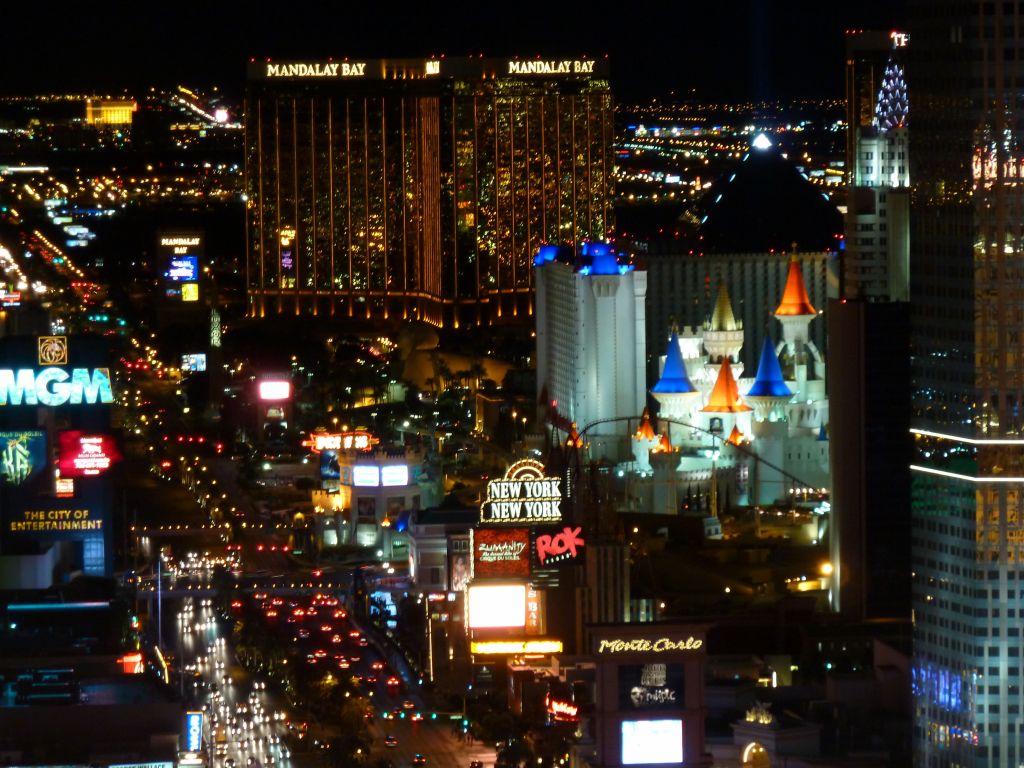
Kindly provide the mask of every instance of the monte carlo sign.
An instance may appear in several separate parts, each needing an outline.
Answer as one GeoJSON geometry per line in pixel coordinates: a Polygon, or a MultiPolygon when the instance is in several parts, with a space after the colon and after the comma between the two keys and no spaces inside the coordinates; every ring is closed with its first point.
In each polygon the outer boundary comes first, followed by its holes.
{"type": "Polygon", "coordinates": [[[562,496],[560,488],[561,479],[556,477],[546,477],[544,465],[534,460],[521,460],[511,465],[502,479],[490,481],[487,486],[487,498],[481,506],[480,523],[484,525],[526,525],[562,522],[561,506],[562,496]]]}

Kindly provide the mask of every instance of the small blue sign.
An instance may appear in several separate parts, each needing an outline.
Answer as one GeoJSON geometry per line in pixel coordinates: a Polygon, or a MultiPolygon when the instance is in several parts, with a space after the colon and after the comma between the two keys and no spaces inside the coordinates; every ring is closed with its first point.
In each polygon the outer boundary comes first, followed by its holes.
{"type": "Polygon", "coordinates": [[[186,713],[186,728],[185,733],[186,751],[191,752],[200,752],[202,745],[203,723],[203,711],[192,711],[186,713]]]}
{"type": "Polygon", "coordinates": [[[198,257],[191,255],[171,256],[169,268],[165,275],[170,280],[176,282],[195,282],[198,278],[198,257]]]}

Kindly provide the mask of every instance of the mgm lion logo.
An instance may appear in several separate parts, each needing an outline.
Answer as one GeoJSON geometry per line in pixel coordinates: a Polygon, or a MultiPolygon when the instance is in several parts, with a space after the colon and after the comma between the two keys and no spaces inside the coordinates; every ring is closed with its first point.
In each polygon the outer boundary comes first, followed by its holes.
{"type": "Polygon", "coordinates": [[[66,365],[68,361],[68,345],[66,336],[40,336],[38,339],[38,365],[45,366],[66,365]]]}

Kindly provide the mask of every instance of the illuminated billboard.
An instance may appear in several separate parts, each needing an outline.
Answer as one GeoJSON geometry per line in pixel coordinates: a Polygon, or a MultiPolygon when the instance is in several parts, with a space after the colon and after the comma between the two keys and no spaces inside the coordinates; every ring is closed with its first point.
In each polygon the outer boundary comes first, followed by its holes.
{"type": "Polygon", "coordinates": [[[168,232],[160,235],[158,239],[158,247],[160,255],[160,263],[165,265],[164,277],[173,282],[194,281],[198,279],[199,271],[199,263],[203,254],[203,235],[198,232],[168,232]]]}
{"type": "Polygon", "coordinates": [[[561,479],[556,477],[546,477],[544,465],[534,460],[521,460],[511,465],[502,479],[490,481],[487,486],[487,496],[480,510],[480,525],[526,525],[546,523],[558,523],[562,521],[561,506],[561,479]]]}
{"type": "Polygon", "coordinates": [[[684,693],[684,664],[651,663],[647,664],[618,665],[618,673],[619,709],[623,711],[669,709],[683,709],[684,693]]]}
{"type": "Polygon", "coordinates": [[[77,477],[98,475],[110,469],[113,463],[121,459],[121,455],[112,436],[103,434],[93,435],[74,430],[61,432],[58,437],[58,447],[59,451],[58,466],[62,477],[77,477]]]}
{"type": "Polygon", "coordinates": [[[198,257],[194,255],[185,255],[183,256],[172,256],[169,261],[169,267],[165,275],[166,278],[174,282],[194,282],[198,280],[199,270],[198,261],[198,257]]]}
{"type": "Polygon", "coordinates": [[[409,484],[409,470],[407,465],[387,465],[381,467],[380,471],[381,479],[382,486],[405,486],[409,484]]]}
{"type": "Polygon", "coordinates": [[[8,431],[0,432],[0,474],[5,484],[19,486],[27,484],[36,478],[47,463],[46,441],[45,432],[32,430],[34,431],[8,431]]]}
{"type": "Polygon", "coordinates": [[[530,574],[529,544],[530,534],[527,528],[482,528],[472,533],[473,573],[475,578],[528,578],[530,574]]]}
{"type": "Polygon", "coordinates": [[[181,372],[203,372],[207,370],[207,357],[205,353],[195,353],[193,354],[183,354],[181,360],[181,372]]]}
{"type": "Polygon", "coordinates": [[[521,640],[487,640],[471,642],[471,653],[475,655],[509,655],[562,653],[563,649],[563,641],[550,639],[525,639],[521,640]]]}
{"type": "Polygon", "coordinates": [[[31,538],[81,538],[80,534],[102,534],[104,525],[103,514],[97,510],[85,507],[59,506],[50,507],[41,504],[39,508],[24,508],[10,511],[5,517],[4,526],[5,534],[51,534],[47,536],[34,536],[31,538]],[[71,534],[64,536],[58,534],[71,534]]]}
{"type": "Polygon", "coordinates": [[[370,433],[360,430],[338,433],[314,432],[302,445],[308,447],[314,452],[348,450],[367,450],[379,443],[379,439],[373,437],[370,433]]]}
{"type": "Polygon", "coordinates": [[[290,399],[291,395],[291,385],[290,381],[284,380],[265,380],[258,383],[259,399],[263,401],[281,401],[290,399]]]}
{"type": "Polygon", "coordinates": [[[62,405],[111,404],[114,400],[108,368],[97,368],[90,371],[85,368],[74,368],[69,370],[59,367],[45,367],[38,371],[30,368],[15,369],[5,368],[0,369],[0,405],[57,407],[62,405]]]}
{"type": "Polygon", "coordinates": [[[493,585],[470,585],[468,592],[468,612],[469,628],[474,629],[499,628],[524,628],[526,624],[526,586],[522,584],[495,584],[493,585]]]}
{"type": "Polygon", "coordinates": [[[563,564],[573,564],[577,562],[585,543],[581,527],[567,526],[561,529],[542,531],[536,531],[534,539],[534,551],[538,567],[553,567],[563,564]]]}
{"type": "Polygon", "coordinates": [[[198,283],[192,282],[187,282],[181,284],[181,296],[183,302],[198,302],[199,298],[199,288],[198,283]]]}
{"type": "Polygon", "coordinates": [[[681,719],[622,721],[621,726],[621,765],[678,764],[683,763],[683,724],[681,719]]]}
{"type": "Polygon", "coordinates": [[[380,485],[380,470],[377,466],[371,465],[356,465],[352,467],[352,485],[362,487],[374,487],[380,485]]]}
{"type": "Polygon", "coordinates": [[[190,711],[186,713],[185,734],[185,751],[197,753],[201,751],[202,744],[203,724],[203,711],[190,711]]]}
{"type": "Polygon", "coordinates": [[[549,692],[545,698],[545,706],[546,710],[553,720],[561,722],[578,722],[579,718],[579,707],[572,702],[555,698],[549,692]]]}
{"type": "Polygon", "coordinates": [[[533,636],[542,635],[546,633],[546,599],[544,591],[528,586],[526,596],[526,615],[525,634],[533,636]]]}

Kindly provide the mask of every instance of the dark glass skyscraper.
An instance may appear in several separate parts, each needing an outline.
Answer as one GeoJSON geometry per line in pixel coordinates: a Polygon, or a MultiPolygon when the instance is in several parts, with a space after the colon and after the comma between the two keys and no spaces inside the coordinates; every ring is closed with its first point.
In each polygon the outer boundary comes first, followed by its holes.
{"type": "Polygon", "coordinates": [[[252,315],[284,312],[372,319],[415,318],[439,325],[485,324],[528,316],[532,310],[532,258],[541,243],[567,244],[611,236],[612,104],[605,59],[515,60],[441,59],[250,63],[246,96],[247,284],[252,315]]]}
{"type": "Polygon", "coordinates": [[[1024,213],[1020,127],[1024,80],[1024,3],[953,0],[911,0],[908,76],[913,123],[910,133],[911,182],[911,281],[914,462],[912,475],[914,653],[915,761],[918,766],[1018,766],[1024,762],[1024,663],[1021,632],[1024,620],[1024,460],[1021,405],[1024,400],[1024,213]]]}

